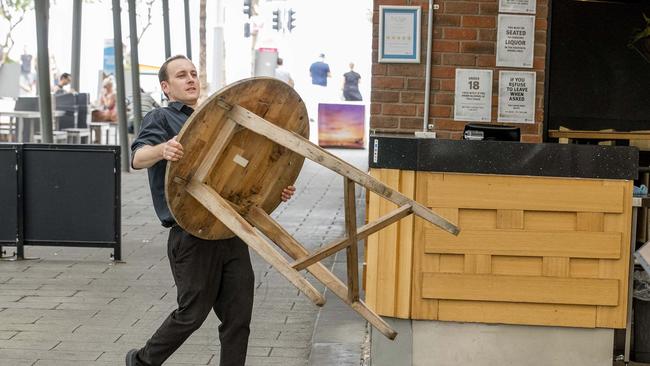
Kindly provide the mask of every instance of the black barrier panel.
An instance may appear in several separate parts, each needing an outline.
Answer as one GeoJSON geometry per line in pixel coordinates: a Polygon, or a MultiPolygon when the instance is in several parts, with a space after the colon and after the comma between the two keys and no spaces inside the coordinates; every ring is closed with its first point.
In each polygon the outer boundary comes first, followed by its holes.
{"type": "Polygon", "coordinates": [[[17,152],[15,145],[7,144],[0,144],[0,244],[16,244],[18,217],[18,180],[17,157],[17,152]]]}
{"type": "Polygon", "coordinates": [[[53,145],[26,144],[24,148],[24,219],[25,245],[46,245],[91,246],[82,244],[119,242],[120,229],[119,168],[119,146],[53,145]]]}

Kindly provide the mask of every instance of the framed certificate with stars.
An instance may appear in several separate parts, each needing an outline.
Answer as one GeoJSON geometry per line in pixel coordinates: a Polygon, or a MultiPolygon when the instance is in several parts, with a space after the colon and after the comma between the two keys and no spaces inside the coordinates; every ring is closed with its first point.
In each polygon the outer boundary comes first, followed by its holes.
{"type": "Polygon", "coordinates": [[[420,63],[420,38],[421,8],[418,6],[380,6],[379,11],[379,47],[378,62],[383,63],[420,63]]]}

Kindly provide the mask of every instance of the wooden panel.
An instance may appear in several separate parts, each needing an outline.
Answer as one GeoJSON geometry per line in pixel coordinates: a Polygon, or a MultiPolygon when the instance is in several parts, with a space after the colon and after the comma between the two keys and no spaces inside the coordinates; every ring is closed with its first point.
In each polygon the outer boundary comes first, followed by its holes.
{"type": "MultiPolygon", "coordinates": [[[[464,273],[465,256],[461,254],[439,254],[439,272],[444,273],[464,273]]],[[[429,257],[433,254],[425,254],[425,257],[429,257]]]]}
{"type": "MultiPolygon", "coordinates": [[[[606,214],[604,218],[604,231],[610,231],[619,230],[623,234],[620,241],[621,255],[617,260],[600,260],[599,265],[599,278],[616,278],[620,279],[619,306],[614,308],[599,306],[597,312],[597,327],[614,328],[624,328],[626,323],[627,310],[628,282],[630,259],[631,233],[632,201],[632,193],[633,181],[627,181],[624,185],[625,192],[621,199],[626,210],[622,215],[606,214]]],[[[607,182],[613,185],[617,182],[607,182]]]]}
{"type": "Polygon", "coordinates": [[[438,301],[430,299],[423,298],[422,293],[422,277],[424,273],[436,272],[440,271],[440,254],[424,254],[424,229],[425,221],[417,217],[415,218],[414,239],[414,247],[413,268],[412,296],[411,301],[411,319],[417,319],[436,320],[438,311],[438,301]]]}
{"type": "Polygon", "coordinates": [[[593,180],[581,185],[581,189],[575,190],[575,180],[554,178],[513,177],[472,175],[464,174],[445,174],[443,181],[433,180],[428,182],[428,193],[425,203],[431,207],[445,207],[491,209],[537,210],[546,211],[603,212],[610,212],[619,213],[623,211],[623,203],[620,199],[622,193],[622,187],[614,185],[603,185],[601,181],[593,180]]]}
{"type": "MultiPolygon", "coordinates": [[[[424,250],[425,242],[424,237],[425,229],[431,225],[419,218],[415,218],[414,241],[413,271],[411,317],[413,319],[437,319],[438,300],[424,299],[422,295],[422,276],[425,273],[438,272],[441,270],[441,256],[437,254],[425,255],[424,250]]],[[[434,179],[442,179],[442,174],[438,175],[429,175],[428,179],[423,182],[422,177],[425,173],[418,172],[416,178],[419,188],[423,185],[425,189],[421,189],[416,189],[416,200],[422,202],[426,193],[426,184],[434,179]]],[[[434,212],[457,225],[459,218],[459,213],[458,209],[450,208],[431,208],[434,212]]]]}
{"type": "Polygon", "coordinates": [[[439,300],[439,320],[449,321],[518,324],[578,327],[586,327],[591,328],[595,327],[596,308],[592,306],[517,303],[502,303],[479,301],[469,301],[439,300]]]}
{"type": "Polygon", "coordinates": [[[514,210],[498,209],[497,212],[497,228],[502,229],[524,229],[524,210],[514,210]]]}
{"type": "Polygon", "coordinates": [[[491,210],[459,209],[459,221],[458,225],[464,230],[469,230],[476,229],[474,230],[485,229],[495,229],[497,226],[496,220],[497,210],[491,210]]]}
{"type": "MultiPolygon", "coordinates": [[[[366,304],[381,315],[405,318],[410,317],[412,278],[413,222],[413,214],[383,229],[379,232],[368,237],[367,244],[367,265],[368,271],[366,275],[366,304]]],[[[413,198],[415,194],[415,172],[390,169],[373,169],[369,172],[373,177],[402,192],[406,197],[413,198]]],[[[396,205],[370,192],[369,197],[368,221],[372,221],[396,208],[396,205]]]]}
{"type": "MultiPolygon", "coordinates": [[[[459,225],[462,233],[456,238],[420,219],[414,219],[412,256],[411,319],[419,319],[497,323],[612,328],[624,326],[626,306],[631,210],[631,182],[607,180],[490,176],[418,172],[416,176],[415,196],[417,201],[428,204],[434,212],[459,225]],[[525,203],[534,198],[539,202],[525,203]],[[526,204],[517,206],[519,200],[526,204]]],[[[394,270],[398,272],[405,258],[400,251],[397,255],[398,264],[394,270]]],[[[402,278],[400,272],[395,279],[397,289],[402,278]]],[[[400,227],[395,236],[400,237],[402,232],[400,227]]]]}
{"type": "Polygon", "coordinates": [[[563,257],[543,257],[543,275],[553,277],[569,277],[570,271],[570,265],[569,258],[563,257]]]}
{"type": "MultiPolygon", "coordinates": [[[[400,220],[398,226],[399,230],[398,239],[398,251],[396,289],[395,317],[402,318],[409,318],[411,311],[411,300],[413,252],[414,215],[410,215],[400,220]]],[[[400,192],[409,198],[415,198],[415,189],[416,183],[414,171],[401,171],[400,184],[399,188],[400,192]]]]}
{"type": "MultiPolygon", "coordinates": [[[[381,315],[391,315],[395,314],[396,283],[397,273],[398,237],[398,224],[396,223],[385,228],[379,232],[378,265],[379,269],[377,281],[377,289],[378,287],[376,309],[377,313],[381,315]]],[[[399,182],[400,170],[382,170],[380,180],[390,187],[395,189],[399,189],[399,182]]],[[[397,208],[396,205],[384,199],[379,199],[380,211],[382,214],[397,208]]]]}
{"type": "Polygon", "coordinates": [[[576,231],[576,216],[575,212],[559,212],[537,211],[524,211],[524,217],[525,229],[535,231],[576,231]]]}
{"type": "Polygon", "coordinates": [[[423,273],[422,297],[433,299],[470,300],[535,303],[562,304],[601,305],[618,306],[619,298],[618,280],[608,279],[580,279],[525,276],[509,276],[458,274],[423,273]]]}
{"type": "MultiPolygon", "coordinates": [[[[375,233],[366,239],[366,254],[365,258],[367,267],[365,282],[365,296],[366,304],[372,309],[377,309],[377,294],[378,290],[377,285],[378,272],[381,270],[378,266],[379,238],[379,233],[375,233]]],[[[368,197],[367,220],[372,221],[381,216],[380,209],[380,200],[383,200],[379,196],[370,192],[367,192],[368,197]]],[[[381,169],[371,169],[369,174],[380,181],[381,169]]]]}
{"type": "Polygon", "coordinates": [[[477,255],[469,254],[465,255],[464,266],[464,273],[487,274],[491,273],[491,255],[485,255],[481,254],[477,255]]]}
{"type": "Polygon", "coordinates": [[[502,256],[492,256],[492,273],[502,275],[512,275],[535,276],[542,276],[542,257],[524,257],[502,256]]]}
{"type": "Polygon", "coordinates": [[[484,231],[462,230],[459,236],[455,237],[436,229],[426,230],[425,237],[426,242],[425,253],[485,254],[521,256],[547,256],[593,258],[619,258],[621,254],[620,242],[622,234],[617,232],[605,233],[573,232],[538,232],[514,230],[506,230],[484,231]]]}
{"type": "Polygon", "coordinates": [[[599,278],[599,260],[594,259],[570,258],[570,277],[583,278],[599,278]]]}
{"type": "Polygon", "coordinates": [[[578,212],[576,215],[576,225],[578,231],[583,231],[600,232],[604,231],[604,213],[600,212],[596,213],[592,212],[578,212]]]}

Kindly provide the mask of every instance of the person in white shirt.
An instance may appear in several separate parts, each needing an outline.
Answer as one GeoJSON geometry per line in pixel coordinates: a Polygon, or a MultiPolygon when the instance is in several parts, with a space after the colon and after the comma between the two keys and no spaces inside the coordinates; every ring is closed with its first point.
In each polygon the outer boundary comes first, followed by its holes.
{"type": "Polygon", "coordinates": [[[294,82],[290,75],[288,71],[284,69],[283,64],[283,59],[279,57],[277,59],[277,65],[275,71],[275,77],[278,79],[283,81],[288,84],[292,87],[294,87],[294,82]]]}

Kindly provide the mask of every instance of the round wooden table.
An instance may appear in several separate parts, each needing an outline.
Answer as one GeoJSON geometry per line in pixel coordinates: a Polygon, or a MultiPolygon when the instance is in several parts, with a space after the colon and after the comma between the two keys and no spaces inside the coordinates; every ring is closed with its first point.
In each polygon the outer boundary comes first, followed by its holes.
{"type": "Polygon", "coordinates": [[[274,78],[251,78],[234,83],[216,93],[199,106],[185,124],[177,138],[184,148],[184,157],[178,161],[168,163],[166,175],[165,192],[170,211],[179,225],[194,236],[208,240],[229,238],[235,235],[218,220],[199,202],[184,189],[184,184],[201,173],[201,182],[211,188],[231,204],[239,214],[244,215],[253,207],[260,207],[269,214],[280,204],[282,190],[295,182],[303,164],[304,157],[249,130],[240,127],[227,116],[231,106],[239,105],[278,126],[307,138],[309,134],[309,123],[305,104],[297,93],[287,84],[274,78]]]}

